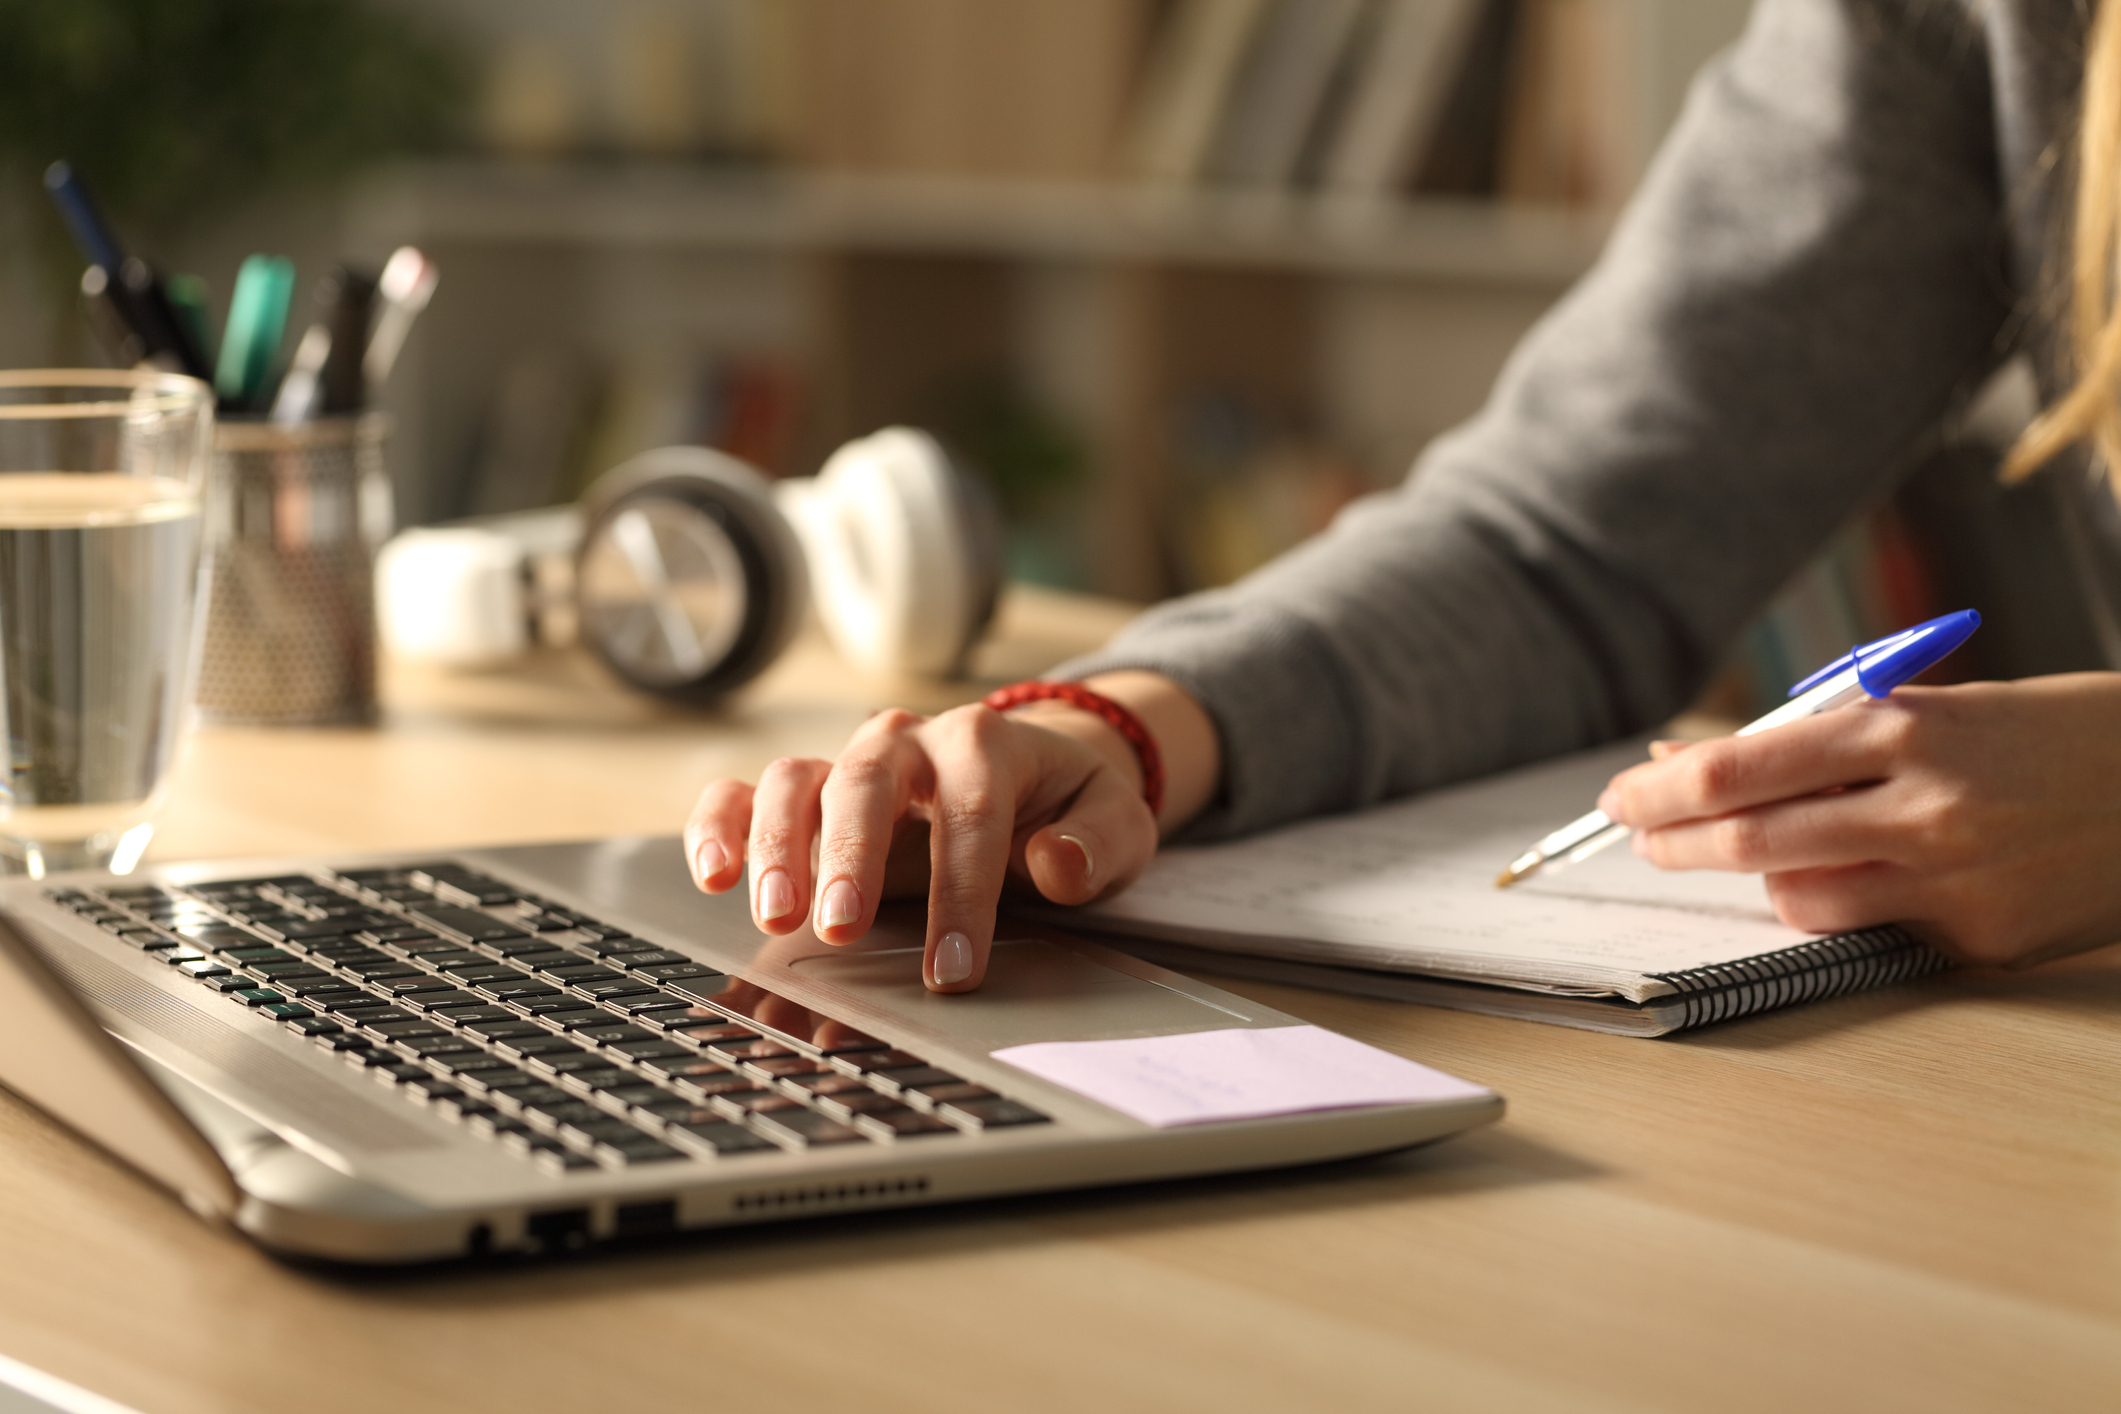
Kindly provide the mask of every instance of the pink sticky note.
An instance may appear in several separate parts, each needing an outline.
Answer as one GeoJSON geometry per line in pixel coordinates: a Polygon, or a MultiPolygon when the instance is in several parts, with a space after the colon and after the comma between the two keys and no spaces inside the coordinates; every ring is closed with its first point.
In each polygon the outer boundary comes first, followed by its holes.
{"type": "Polygon", "coordinates": [[[1143,1038],[1024,1044],[992,1052],[996,1058],[1156,1127],[1162,1127],[1359,1106],[1485,1097],[1487,1089],[1318,1027],[1296,1026],[1264,1029],[1232,1029],[1143,1038]]]}

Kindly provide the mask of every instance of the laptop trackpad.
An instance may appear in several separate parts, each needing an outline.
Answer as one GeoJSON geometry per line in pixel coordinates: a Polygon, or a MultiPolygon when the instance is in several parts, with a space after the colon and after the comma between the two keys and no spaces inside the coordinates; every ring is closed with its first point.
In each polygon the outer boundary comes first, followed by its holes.
{"type": "Polygon", "coordinates": [[[1100,1039],[1185,1033],[1243,1024],[1252,1020],[1167,987],[1117,971],[1065,948],[1037,940],[998,940],[993,946],[986,978],[977,992],[945,996],[927,991],[920,977],[921,948],[813,955],[793,961],[793,969],[964,1047],[989,1051],[1012,1044],[1044,1040],[1100,1039]]]}

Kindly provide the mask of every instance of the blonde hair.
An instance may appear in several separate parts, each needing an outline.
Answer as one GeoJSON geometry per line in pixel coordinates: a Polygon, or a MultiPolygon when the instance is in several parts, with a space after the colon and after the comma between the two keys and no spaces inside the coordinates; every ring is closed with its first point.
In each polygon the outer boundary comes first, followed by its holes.
{"type": "Polygon", "coordinates": [[[2006,483],[2022,479],[2074,444],[2087,441],[2121,496],[2121,307],[2116,298],[2117,275],[2121,275],[2121,128],[2121,3],[2108,0],[2099,6],[2087,40],[2079,134],[2075,208],[2068,290],[2068,353],[2075,384],[2033,420],[2007,454],[2000,473],[2006,483]]]}

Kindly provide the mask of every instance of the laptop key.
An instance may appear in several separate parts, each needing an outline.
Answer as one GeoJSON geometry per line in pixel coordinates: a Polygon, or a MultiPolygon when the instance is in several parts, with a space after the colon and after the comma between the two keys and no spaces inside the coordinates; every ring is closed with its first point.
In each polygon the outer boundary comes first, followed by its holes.
{"type": "Polygon", "coordinates": [[[569,986],[595,1000],[612,1000],[651,993],[653,989],[648,983],[624,978],[583,981],[570,977],[565,979],[569,986]]]}
{"type": "Polygon", "coordinates": [[[768,1059],[743,1062],[746,1072],[764,1079],[773,1079],[821,1074],[823,1070],[823,1063],[804,1056],[792,1055],[768,1059]]]}
{"type": "Polygon", "coordinates": [[[689,1000],[656,990],[610,999],[604,1005],[644,1024],[670,1029],[696,1024],[709,1015],[689,1000]]]}
{"type": "Polygon", "coordinates": [[[289,1019],[290,1028],[303,1035],[314,1038],[343,1034],[343,1029],[340,1023],[312,1014],[306,1017],[289,1019]]]}
{"type": "Polygon", "coordinates": [[[690,1157],[678,1149],[648,1136],[636,1134],[632,1139],[621,1141],[607,1141],[598,1143],[593,1150],[594,1158],[607,1167],[619,1167],[686,1159],[690,1157]]]}
{"type": "Polygon", "coordinates": [[[548,1017],[557,1013],[589,1010],[592,1004],[580,999],[556,994],[552,996],[510,999],[509,1006],[529,1016],[548,1017]]]}
{"type": "Polygon", "coordinates": [[[741,1026],[724,1022],[699,1024],[683,1030],[681,1034],[701,1044],[705,1044],[743,1039],[759,1039],[758,1033],[741,1026]]]}
{"type": "Polygon", "coordinates": [[[580,1070],[569,1072],[563,1078],[564,1084],[592,1091],[601,1092],[632,1086],[639,1083],[640,1077],[635,1073],[613,1066],[607,1066],[600,1069],[580,1070]]]}
{"type": "Polygon", "coordinates": [[[785,1090],[806,1097],[816,1097],[847,1093],[874,1094],[861,1079],[834,1070],[781,1077],[780,1083],[785,1090]]]}
{"type": "Polygon", "coordinates": [[[369,979],[371,985],[380,992],[394,996],[404,996],[419,992],[434,992],[452,989],[449,980],[428,976],[417,976],[407,978],[369,979]]]}
{"type": "Polygon", "coordinates": [[[705,1047],[709,1055],[732,1065],[754,1060],[758,1061],[797,1056],[798,1052],[784,1043],[755,1036],[747,1040],[732,1040],[712,1042],[705,1047]]]}
{"type": "Polygon", "coordinates": [[[638,938],[629,936],[610,939],[594,938],[580,945],[581,951],[621,962],[629,955],[660,951],[654,945],[638,938]]]}
{"type": "Polygon", "coordinates": [[[858,1130],[821,1114],[798,1108],[753,1113],[750,1123],[768,1137],[787,1143],[805,1147],[864,1142],[865,1136],[858,1130]]]}
{"type": "MultiPolygon", "coordinates": [[[[449,1006],[445,1017],[451,1025],[462,1027],[477,1023],[490,1023],[512,1025],[524,1025],[524,1020],[507,1009],[484,999],[475,999],[478,1004],[466,1006],[449,1006]]],[[[416,1002],[425,1000],[430,994],[419,994],[404,1000],[409,1009],[416,1002]]]]}
{"type": "Polygon", "coordinates": [[[939,1113],[945,1118],[973,1128],[997,1128],[1050,1122],[1050,1117],[1018,1102],[997,1097],[992,1099],[960,1101],[940,1106],[939,1113]]]}
{"type": "Polygon", "coordinates": [[[522,937],[524,932],[518,925],[501,921],[472,908],[442,904],[425,904],[414,909],[414,918],[432,925],[443,932],[456,935],[477,943],[522,937]]]}
{"type": "Polygon", "coordinates": [[[865,1088],[861,1090],[815,1097],[815,1108],[821,1112],[847,1123],[853,1123],[858,1116],[869,1113],[885,1113],[908,1108],[900,1101],[865,1088]]]}
{"type": "Polygon", "coordinates": [[[508,960],[522,966],[530,967],[574,958],[573,954],[563,952],[546,939],[525,937],[517,939],[504,939],[482,944],[483,951],[489,955],[508,960]]]}
{"type": "Polygon", "coordinates": [[[459,1008],[478,1008],[486,1005],[487,999],[467,991],[456,989],[444,989],[439,991],[404,994],[402,998],[404,1006],[424,1014],[448,1013],[453,1017],[459,1008]]]}
{"type": "Polygon", "coordinates": [[[717,1111],[734,1120],[753,1114],[802,1109],[797,1101],[772,1091],[755,1089],[711,1096],[710,1102],[717,1111]]]}
{"type": "Polygon", "coordinates": [[[558,1075],[571,1074],[575,1072],[610,1068],[610,1062],[604,1057],[592,1051],[576,1048],[563,1051],[541,1051],[530,1053],[526,1058],[531,1067],[543,1073],[558,1075]]]}
{"type": "Polygon", "coordinates": [[[436,940],[438,935],[426,928],[397,920],[362,929],[357,936],[373,943],[399,945],[426,940],[436,940]]]}
{"type": "Polygon", "coordinates": [[[488,984],[526,983],[532,981],[528,973],[504,964],[485,961],[480,965],[445,967],[444,972],[456,987],[475,988],[488,984]]]}
{"type": "Polygon", "coordinates": [[[521,1105],[524,1112],[556,1129],[563,1125],[603,1122],[612,1122],[607,1112],[583,1099],[571,1095],[561,1102],[541,1102],[521,1105]]]}
{"type": "Polygon", "coordinates": [[[381,964],[361,964],[344,969],[366,982],[380,984],[409,979],[428,981],[426,974],[409,963],[397,961],[381,964]]]}
{"type": "Polygon", "coordinates": [[[199,957],[177,963],[179,971],[196,979],[206,979],[230,975],[230,969],[210,959],[199,957]]]}
{"type": "Polygon", "coordinates": [[[594,1054],[570,1039],[539,1028],[532,1034],[524,1036],[497,1036],[492,1038],[496,1049],[504,1054],[520,1057],[577,1054],[588,1056],[594,1054]]]}
{"type": "Polygon", "coordinates": [[[779,1152],[777,1145],[741,1125],[714,1116],[692,1122],[672,1125],[665,1130],[669,1138],[683,1146],[707,1151],[718,1156],[764,1151],[779,1152]]]}
{"type": "Polygon", "coordinates": [[[953,1085],[963,1083],[962,1078],[940,1068],[928,1065],[907,1068],[869,1072],[866,1077],[870,1082],[889,1092],[894,1088],[900,1092],[916,1092],[924,1086],[939,1085],[953,1085]]]}
{"type": "Polygon", "coordinates": [[[711,1101],[714,1097],[728,1094],[745,1095],[764,1095],[770,1093],[751,1077],[732,1074],[726,1071],[699,1075],[670,1077],[672,1083],[681,1093],[696,1096],[705,1101],[711,1101]]]}
{"type": "Polygon", "coordinates": [[[469,1018],[462,1013],[455,1014],[467,1030],[495,1041],[549,1036],[553,1034],[536,1023],[509,1013],[502,1012],[498,1016],[469,1018]]]}
{"type": "Polygon", "coordinates": [[[268,978],[273,986],[312,1005],[326,1005],[331,1001],[339,998],[366,994],[338,979],[327,976],[315,978],[300,978],[292,980],[283,975],[268,978]]]}
{"type": "Polygon", "coordinates": [[[702,964],[688,961],[684,962],[660,964],[634,968],[638,974],[657,982],[674,982],[679,980],[723,976],[723,974],[702,964]]]}
{"type": "Polygon", "coordinates": [[[928,1062],[924,1058],[894,1048],[877,1051],[862,1052],[839,1057],[836,1062],[841,1068],[853,1073],[866,1073],[881,1070],[904,1067],[926,1066],[928,1062]]]}
{"type": "Polygon", "coordinates": [[[962,1132],[958,1127],[935,1115],[902,1106],[894,1109],[868,1111],[858,1115],[853,1121],[856,1128],[874,1139],[894,1140],[938,1133],[956,1134],[962,1132]]]}
{"type": "Polygon", "coordinates": [[[424,1099],[430,1102],[438,1099],[462,1097],[463,1092],[451,1082],[424,1070],[419,1076],[405,1078],[400,1085],[401,1092],[415,1099],[424,1099]]]}
{"type": "Polygon", "coordinates": [[[577,1033],[589,1040],[596,1040],[622,1055],[637,1061],[691,1056],[690,1049],[673,1041],[658,1039],[635,1039],[631,1036],[608,1039],[599,1035],[599,1031],[620,1031],[645,1036],[641,1028],[629,1026],[611,1028],[598,1028],[577,1033]]]}
{"type": "Polygon", "coordinates": [[[241,973],[231,973],[225,976],[200,978],[203,984],[216,991],[226,994],[232,994],[252,988],[256,986],[256,980],[241,973]]]}
{"type": "Polygon", "coordinates": [[[547,983],[518,975],[512,977],[483,980],[474,984],[474,990],[500,1001],[557,996],[559,991],[547,983]]]}
{"type": "Polygon", "coordinates": [[[278,992],[265,988],[255,987],[233,993],[234,997],[245,1005],[251,1007],[261,1007],[284,1002],[285,998],[278,992]]]}
{"type": "Polygon", "coordinates": [[[402,1052],[422,1059],[437,1058],[478,1053],[482,1054],[476,1044],[461,1037],[449,1036],[402,1038],[391,1042],[402,1052]]]}
{"type": "Polygon", "coordinates": [[[393,1007],[388,1015],[363,1018],[363,1028],[374,1034],[390,1039],[442,1036],[450,1033],[431,1019],[415,1016],[393,1007]]]}

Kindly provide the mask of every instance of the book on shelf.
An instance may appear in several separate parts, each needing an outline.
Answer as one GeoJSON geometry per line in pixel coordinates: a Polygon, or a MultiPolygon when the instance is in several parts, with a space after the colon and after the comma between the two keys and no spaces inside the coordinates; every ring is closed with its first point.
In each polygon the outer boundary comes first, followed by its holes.
{"type": "Polygon", "coordinates": [[[1274,0],[1257,25],[1233,84],[1206,171],[1213,181],[1256,187],[1292,185],[1313,127],[1320,122],[1334,78],[1356,34],[1363,10],[1361,0],[1274,0]]]}
{"type": "Polygon", "coordinates": [[[1145,8],[1136,0],[816,0],[804,8],[801,157],[812,165],[841,171],[1075,180],[1105,178],[1138,63],[1145,8]]]}
{"type": "Polygon", "coordinates": [[[1524,0],[1511,107],[1502,144],[1500,195],[1515,202],[1606,208],[1616,207],[1632,186],[1636,162],[1626,107],[1635,78],[1626,71],[1627,29],[1634,16],[1619,0],[1524,0]]]}
{"type": "Polygon", "coordinates": [[[1539,874],[1507,891],[1495,888],[1495,872],[1533,840],[1584,811],[1613,773],[1646,758],[1640,742],[1588,752],[1351,814],[1306,821],[1246,840],[1167,847],[1125,892],[1078,909],[1014,906],[1163,963],[1638,1036],[1654,1036],[1926,975],[1949,966],[1947,959],[1895,926],[1880,926],[1824,938],[1805,934],[1776,920],[1757,875],[1660,871],[1619,847],[1568,868],[1539,874]]]}
{"type": "Polygon", "coordinates": [[[1126,176],[1164,183],[1190,183],[1202,175],[1228,95],[1266,0],[1181,0],[1151,49],[1137,101],[1128,118],[1121,169],[1126,176]]]}
{"type": "Polygon", "coordinates": [[[1499,191],[1502,143],[1514,92],[1515,59],[1523,11],[1523,0],[1482,0],[1461,59],[1441,103],[1432,134],[1417,151],[1403,188],[1424,196],[1493,197],[1499,191]]]}
{"type": "Polygon", "coordinates": [[[1331,193],[1374,199],[1398,193],[1411,178],[1417,161],[1428,151],[1483,18],[1484,0],[1379,0],[1358,43],[1364,52],[1352,75],[1344,108],[1333,124],[1319,183],[1331,193]]]}

